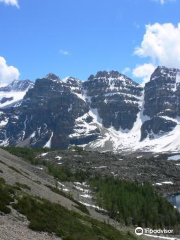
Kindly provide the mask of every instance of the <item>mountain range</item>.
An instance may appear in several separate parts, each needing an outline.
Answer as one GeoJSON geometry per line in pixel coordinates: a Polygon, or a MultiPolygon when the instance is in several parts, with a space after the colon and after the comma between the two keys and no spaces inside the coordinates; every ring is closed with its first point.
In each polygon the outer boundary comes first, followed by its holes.
{"type": "Polygon", "coordinates": [[[141,151],[146,152],[176,152],[180,150],[180,69],[161,67],[157,67],[147,83],[143,86],[117,71],[100,71],[95,75],[90,75],[87,81],[82,81],[72,77],[62,80],[54,74],[50,73],[41,79],[37,79],[34,83],[28,80],[14,80],[10,85],[0,88],[0,146],[26,146],[32,148],[42,147],[66,149],[71,145],[78,145],[83,147],[88,150],[123,152],[141,151]]]}

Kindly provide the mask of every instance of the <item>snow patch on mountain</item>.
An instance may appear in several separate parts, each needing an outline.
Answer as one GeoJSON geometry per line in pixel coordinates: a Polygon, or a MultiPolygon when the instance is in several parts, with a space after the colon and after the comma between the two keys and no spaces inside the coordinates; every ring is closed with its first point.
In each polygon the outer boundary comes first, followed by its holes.
{"type": "Polygon", "coordinates": [[[140,149],[141,150],[156,152],[161,152],[176,151],[178,152],[180,149],[180,134],[179,136],[180,128],[180,123],[179,121],[177,125],[171,132],[165,133],[161,136],[157,135],[154,134],[154,139],[150,139],[146,138],[146,139],[135,146],[134,150],[140,149]]]}
{"type": "Polygon", "coordinates": [[[13,82],[6,86],[0,88],[0,108],[8,108],[16,105],[17,106],[18,106],[24,97],[26,93],[29,89],[33,88],[34,85],[35,84],[28,80],[14,80],[13,82]]]}
{"type": "Polygon", "coordinates": [[[138,124],[134,126],[133,130],[128,132],[129,133],[123,133],[119,131],[117,131],[113,128],[112,127],[103,131],[106,131],[103,136],[87,145],[86,146],[87,150],[90,146],[91,149],[103,151],[126,152],[138,151],[151,152],[168,152],[174,150],[174,152],[179,152],[180,150],[180,134],[179,136],[180,128],[180,122],[174,129],[174,130],[168,133],[164,133],[162,136],[156,135],[154,133],[154,139],[151,139],[147,138],[143,141],[141,143],[140,138],[140,127],[138,130],[138,124]],[[137,129],[137,132],[134,130],[137,129]]]}
{"type": "MultiPolygon", "coordinates": [[[[163,152],[172,151],[172,148],[175,152],[180,150],[180,134],[179,136],[180,128],[180,118],[176,118],[176,119],[165,116],[160,117],[173,121],[177,123],[177,125],[172,131],[168,133],[158,134],[153,134],[153,139],[146,138],[144,141],[140,141],[141,137],[141,127],[144,122],[150,119],[150,117],[143,115],[144,109],[144,101],[143,103],[144,96],[144,92],[141,97],[140,106],[141,111],[137,114],[137,118],[132,129],[128,131],[128,130],[119,129],[119,131],[115,130],[112,126],[107,129],[103,128],[101,121],[96,120],[96,124],[98,124],[101,131],[101,137],[94,141],[86,145],[87,150],[89,147],[92,149],[117,152],[122,151],[136,151],[140,150],[142,151],[163,152]]],[[[98,118],[98,112],[94,113],[92,116],[96,119],[98,118]]]]}
{"type": "Polygon", "coordinates": [[[83,135],[87,136],[93,134],[91,133],[97,129],[96,122],[97,121],[92,121],[91,123],[87,123],[87,121],[86,121],[88,117],[93,116],[94,116],[91,112],[90,110],[89,112],[80,117],[78,117],[75,121],[74,133],[69,135],[70,138],[74,138],[81,137],[83,135]]]}
{"type": "Polygon", "coordinates": [[[22,100],[26,93],[26,91],[24,92],[0,92],[0,108],[2,108],[9,107],[18,102],[22,100]],[[3,102],[3,99],[7,99],[7,101],[3,102]]]}
{"type": "Polygon", "coordinates": [[[180,72],[177,72],[176,79],[176,83],[180,83],[180,72]]]}
{"type": "Polygon", "coordinates": [[[52,132],[50,137],[46,144],[45,143],[44,148],[51,148],[51,143],[53,136],[53,132],[52,132]]]}
{"type": "MultiPolygon", "coordinates": [[[[150,119],[149,118],[149,117],[143,115],[144,107],[144,103],[143,101],[144,97],[144,93],[143,93],[140,100],[140,104],[139,106],[141,110],[140,111],[137,115],[137,118],[132,129],[131,130],[127,129],[124,129],[120,128],[119,131],[115,130],[114,127],[106,128],[108,129],[103,128],[102,124],[99,127],[104,130],[100,131],[103,136],[97,140],[87,145],[90,147],[95,148],[106,147],[106,151],[111,151],[118,152],[120,148],[121,149],[129,151],[135,144],[139,144],[139,143],[141,136],[141,127],[144,122],[150,119]]],[[[99,117],[97,112],[95,113],[94,111],[94,119],[99,117]]],[[[101,121],[97,121],[97,125],[98,124],[103,122],[101,121]]]]}
{"type": "MultiPolygon", "coordinates": [[[[51,73],[44,78],[37,80],[36,89],[30,90],[24,99],[27,90],[33,87],[33,83],[25,82],[17,80],[5,87],[0,89],[0,108],[5,112],[7,108],[21,105],[22,98],[24,98],[21,108],[15,109],[26,113],[32,109],[37,110],[37,106],[43,112],[47,111],[45,118],[36,125],[29,119],[25,119],[25,115],[18,113],[20,120],[14,118],[17,116],[7,118],[8,115],[1,116],[0,121],[0,126],[1,142],[8,141],[5,135],[7,130],[7,136],[11,135],[11,125],[19,123],[17,127],[17,134],[14,138],[8,137],[11,145],[14,140],[18,144],[25,143],[29,146],[33,146],[37,143],[49,148],[55,144],[52,140],[53,136],[58,139],[59,135],[55,132],[53,134],[49,120],[48,107],[54,104],[53,111],[53,119],[58,116],[60,111],[65,120],[67,120],[68,131],[67,136],[67,144],[74,144],[84,146],[87,150],[110,151],[118,152],[121,151],[150,151],[155,152],[172,151],[176,151],[180,150],[180,120],[179,99],[180,71],[176,69],[169,69],[159,66],[143,90],[141,86],[125,76],[115,71],[109,72],[98,72],[96,76],[91,76],[89,80],[83,83],[76,78],[70,77],[62,81],[59,77],[51,73]],[[42,127],[44,123],[47,127],[42,127]],[[43,95],[41,87],[43,87],[43,95]],[[154,125],[157,130],[154,130],[154,125]]],[[[39,119],[37,111],[33,118],[39,119]]],[[[57,121],[61,124],[61,117],[57,121]]],[[[61,145],[61,142],[55,143],[61,145]]]]}
{"type": "Polygon", "coordinates": [[[3,119],[5,120],[0,121],[0,127],[5,126],[8,122],[8,118],[3,119]]]}

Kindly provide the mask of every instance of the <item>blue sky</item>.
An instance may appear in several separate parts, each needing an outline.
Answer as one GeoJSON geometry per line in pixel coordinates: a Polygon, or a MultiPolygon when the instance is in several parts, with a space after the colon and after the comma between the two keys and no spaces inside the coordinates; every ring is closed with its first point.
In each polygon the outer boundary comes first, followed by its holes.
{"type": "Polygon", "coordinates": [[[180,67],[180,31],[180,17],[179,13],[180,5],[180,0],[111,0],[13,0],[0,0],[0,73],[1,83],[8,82],[14,77],[22,79],[28,78],[33,81],[38,77],[42,77],[51,71],[63,78],[69,76],[73,76],[86,81],[90,74],[94,74],[100,70],[117,70],[124,73],[137,81],[146,80],[157,65],[166,65],[169,67],[180,67]]]}

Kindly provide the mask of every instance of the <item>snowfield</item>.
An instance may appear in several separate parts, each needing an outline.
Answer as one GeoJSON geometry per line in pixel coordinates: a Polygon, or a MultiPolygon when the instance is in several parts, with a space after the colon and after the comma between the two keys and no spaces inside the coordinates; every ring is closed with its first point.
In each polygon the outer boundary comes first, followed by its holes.
{"type": "MultiPolygon", "coordinates": [[[[97,109],[90,109],[88,113],[81,117],[76,120],[76,126],[74,130],[74,134],[69,135],[70,138],[75,137],[79,137],[83,134],[87,135],[91,133],[92,130],[99,129],[101,133],[99,138],[87,144],[81,145],[87,149],[92,149],[104,152],[107,151],[119,152],[122,151],[127,152],[132,151],[155,152],[159,153],[160,152],[167,152],[171,151],[176,152],[180,151],[180,118],[175,119],[165,116],[161,116],[164,118],[172,121],[177,123],[176,127],[171,131],[166,133],[158,134],[151,133],[151,136],[153,136],[153,139],[148,137],[142,141],[140,141],[141,137],[141,127],[144,122],[150,119],[148,116],[143,115],[144,107],[144,101],[143,103],[144,96],[144,92],[141,97],[140,105],[139,106],[141,110],[140,111],[137,116],[136,122],[131,130],[126,129],[126,130],[119,129],[119,131],[115,130],[112,126],[109,128],[104,128],[102,124],[102,120],[99,115],[97,109]],[[88,117],[86,116],[91,116],[94,120],[90,123],[88,123],[84,120],[88,117]],[[81,129],[78,128],[81,127],[81,129]]],[[[81,98],[86,99],[91,103],[91,98],[86,96],[85,91],[81,97],[81,98]]]]}
{"type": "Polygon", "coordinates": [[[20,102],[22,100],[26,93],[26,91],[22,92],[0,92],[0,108],[6,108],[11,106],[15,104],[20,102]],[[9,98],[12,100],[9,100],[3,103],[1,103],[1,100],[4,98],[9,98]]]}

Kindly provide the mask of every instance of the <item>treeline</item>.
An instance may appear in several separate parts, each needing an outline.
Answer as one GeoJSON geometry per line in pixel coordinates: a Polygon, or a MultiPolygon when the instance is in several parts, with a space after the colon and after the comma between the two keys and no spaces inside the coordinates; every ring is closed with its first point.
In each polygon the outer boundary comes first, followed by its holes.
{"type": "Polygon", "coordinates": [[[7,214],[11,212],[11,210],[8,206],[8,205],[11,204],[9,203],[15,201],[13,200],[14,192],[13,187],[10,186],[5,184],[5,180],[2,178],[0,178],[0,212],[2,212],[6,214],[7,214]]]}
{"type": "Polygon", "coordinates": [[[42,164],[47,167],[48,171],[48,173],[54,177],[54,178],[59,180],[62,181],[67,181],[71,182],[78,181],[82,182],[87,180],[89,178],[90,174],[86,171],[79,170],[73,171],[67,167],[65,166],[58,166],[48,161],[43,161],[43,163],[42,164]]]}
{"type": "Polygon", "coordinates": [[[2,149],[3,149],[14,155],[19,157],[22,158],[22,159],[27,161],[33,165],[37,165],[41,164],[40,158],[39,160],[37,157],[37,155],[48,152],[50,150],[46,148],[40,148],[34,149],[19,147],[2,147],[2,149]]]}
{"type": "Polygon", "coordinates": [[[33,230],[46,232],[53,233],[57,236],[64,240],[125,240],[136,240],[135,236],[128,232],[119,231],[111,226],[99,221],[92,218],[87,215],[81,214],[67,209],[60,205],[38,197],[34,197],[24,192],[21,188],[22,186],[24,189],[24,184],[17,186],[11,186],[5,183],[4,179],[0,178],[0,215],[3,213],[8,215],[11,211],[10,205],[12,207],[22,214],[26,216],[29,222],[29,227],[33,230]]]}
{"type": "MultiPolygon", "coordinates": [[[[11,153],[12,154],[17,156],[23,159],[33,165],[41,165],[46,167],[48,171],[48,173],[54,177],[56,179],[62,181],[79,181],[81,182],[86,180],[89,178],[90,174],[89,172],[80,170],[74,171],[70,170],[68,167],[64,166],[58,166],[53,163],[49,161],[43,160],[37,157],[41,154],[50,151],[49,149],[45,148],[34,149],[18,147],[4,147],[3,149],[11,153]]],[[[76,146],[72,148],[77,151],[80,154],[83,150],[84,149],[76,146]]]]}
{"type": "Polygon", "coordinates": [[[176,228],[180,223],[180,214],[167,200],[156,193],[153,186],[150,183],[146,182],[142,184],[135,182],[131,182],[119,180],[112,178],[105,178],[95,177],[97,178],[91,179],[90,184],[96,196],[98,205],[102,208],[108,210],[110,216],[115,219],[127,225],[135,225],[143,227],[153,227],[154,229],[167,227],[171,229],[171,227],[176,228]]]}
{"type": "Polygon", "coordinates": [[[96,200],[98,205],[102,208],[106,209],[111,217],[122,223],[126,225],[142,226],[143,227],[162,228],[167,227],[168,229],[180,227],[180,213],[164,198],[155,192],[155,188],[148,182],[141,184],[137,182],[132,182],[119,180],[112,177],[93,176],[90,172],[81,170],[77,171],[70,169],[66,166],[58,166],[51,162],[36,158],[36,156],[44,152],[50,151],[47,149],[39,149],[17,148],[9,147],[4,149],[17,156],[21,157],[32,164],[39,165],[44,165],[46,168],[48,173],[53,176],[57,180],[64,181],[68,181],[72,182],[77,181],[81,182],[86,181],[90,186],[95,195],[96,200]]]}

